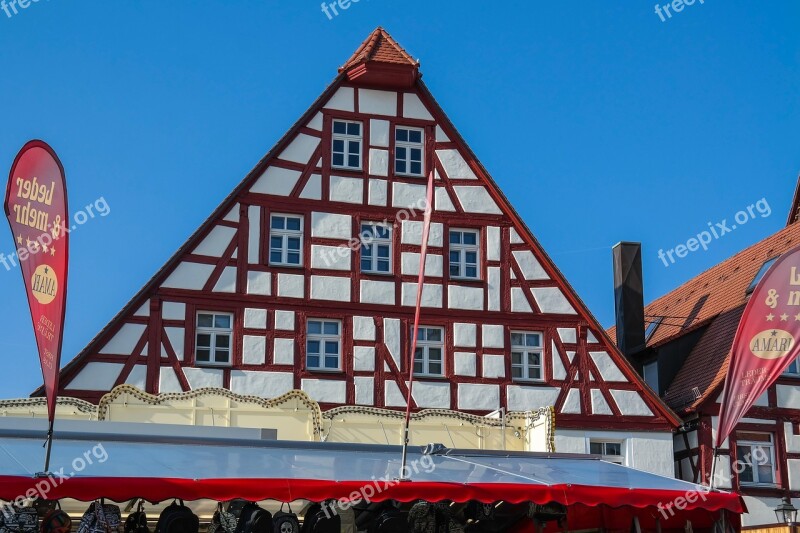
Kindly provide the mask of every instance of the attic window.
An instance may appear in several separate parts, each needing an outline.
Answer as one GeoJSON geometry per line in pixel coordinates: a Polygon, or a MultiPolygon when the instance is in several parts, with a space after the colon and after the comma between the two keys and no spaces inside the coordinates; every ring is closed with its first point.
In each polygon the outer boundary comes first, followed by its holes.
{"type": "Polygon", "coordinates": [[[649,341],[656,330],[663,320],[664,317],[660,316],[652,317],[646,327],[645,332],[645,341],[649,343],[649,341]]]}
{"type": "Polygon", "coordinates": [[[774,257],[765,261],[746,290],[746,294],[751,294],[755,289],[758,284],[764,276],[768,270],[777,259],[779,257],[774,257]]]}

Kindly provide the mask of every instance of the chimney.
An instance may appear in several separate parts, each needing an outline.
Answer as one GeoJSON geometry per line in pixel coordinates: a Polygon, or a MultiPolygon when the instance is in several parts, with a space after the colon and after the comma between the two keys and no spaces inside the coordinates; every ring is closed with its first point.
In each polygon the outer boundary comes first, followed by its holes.
{"type": "Polygon", "coordinates": [[[613,259],[616,329],[617,345],[621,351],[629,360],[637,353],[646,347],[645,328],[641,243],[627,242],[620,242],[612,248],[613,259]]]}

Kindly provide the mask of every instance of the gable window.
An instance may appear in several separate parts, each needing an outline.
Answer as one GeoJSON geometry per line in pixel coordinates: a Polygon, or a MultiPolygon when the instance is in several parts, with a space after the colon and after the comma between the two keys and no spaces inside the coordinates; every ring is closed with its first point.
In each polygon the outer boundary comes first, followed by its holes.
{"type": "Polygon", "coordinates": [[[269,260],[270,265],[283,266],[302,266],[303,217],[298,215],[272,214],[270,221],[270,237],[269,260]]]}
{"type": "Polygon", "coordinates": [[[511,332],[511,375],[514,380],[528,380],[539,381],[543,379],[542,353],[542,334],[537,332],[511,332]]]}
{"type": "Polygon", "coordinates": [[[443,351],[443,341],[444,337],[443,328],[419,326],[417,334],[417,344],[414,356],[414,373],[419,375],[436,376],[444,376],[443,351]]]}
{"type": "Polygon", "coordinates": [[[649,320],[649,321],[645,330],[645,338],[646,342],[650,342],[649,341],[663,320],[664,317],[660,316],[654,317],[646,317],[646,321],[649,320]]]}
{"type": "Polygon", "coordinates": [[[773,437],[770,433],[737,432],[737,442],[736,446],[737,456],[737,462],[735,468],[738,474],[740,484],[747,485],[774,485],[776,477],[774,458],[774,450],[773,437]]]}
{"type": "Polygon", "coordinates": [[[386,274],[391,273],[391,256],[392,238],[391,227],[378,223],[363,223],[361,226],[361,272],[370,273],[386,274]]]}
{"type": "Polygon", "coordinates": [[[758,284],[772,265],[779,257],[774,257],[765,261],[746,290],[746,294],[751,294],[755,289],[758,284]]]}
{"type": "Polygon", "coordinates": [[[197,317],[195,344],[195,363],[201,366],[206,365],[214,366],[216,365],[227,366],[231,364],[231,341],[233,330],[233,315],[229,313],[207,312],[198,312],[197,317]]]}
{"type": "Polygon", "coordinates": [[[478,242],[479,234],[478,230],[451,229],[449,233],[449,241],[450,245],[449,258],[449,272],[451,278],[468,279],[479,279],[478,272],[479,245],[478,242]]]}
{"type": "Polygon", "coordinates": [[[645,381],[654,391],[659,392],[659,387],[658,380],[659,382],[658,369],[658,364],[657,360],[652,362],[644,365],[643,368],[643,376],[645,381]]]}
{"type": "Polygon", "coordinates": [[[335,120],[333,122],[332,147],[332,166],[336,168],[354,170],[361,170],[362,146],[362,123],[353,121],[335,120]]]}
{"type": "Polygon", "coordinates": [[[396,127],[395,132],[395,173],[400,175],[423,176],[424,136],[423,130],[418,128],[396,127]]]}
{"type": "Polygon", "coordinates": [[[597,440],[591,440],[589,444],[589,453],[595,455],[600,455],[606,461],[620,464],[624,463],[622,451],[622,443],[597,440]]]}
{"type": "Polygon", "coordinates": [[[341,321],[309,319],[307,323],[306,362],[307,370],[341,370],[341,321]]]}

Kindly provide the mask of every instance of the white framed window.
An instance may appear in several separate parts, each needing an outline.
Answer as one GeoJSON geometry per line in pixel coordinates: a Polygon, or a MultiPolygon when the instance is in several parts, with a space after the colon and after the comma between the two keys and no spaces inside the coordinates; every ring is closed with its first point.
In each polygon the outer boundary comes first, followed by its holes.
{"type": "Polygon", "coordinates": [[[789,376],[796,377],[800,377],[800,357],[798,357],[790,364],[784,372],[784,374],[789,376]]]}
{"type": "Polygon", "coordinates": [[[619,464],[624,464],[623,446],[621,441],[609,441],[592,439],[589,443],[589,454],[598,455],[602,456],[603,460],[619,464]]]}
{"type": "Polygon", "coordinates": [[[362,126],[361,122],[341,120],[333,120],[332,147],[332,166],[336,168],[352,170],[361,170],[362,166],[362,126]]]}
{"type": "Polygon", "coordinates": [[[401,127],[399,126],[395,128],[395,173],[399,175],[424,176],[423,160],[424,156],[424,131],[419,128],[401,127]]]}
{"type": "Polygon", "coordinates": [[[479,279],[479,234],[478,230],[456,229],[449,230],[449,273],[451,278],[464,279],[479,279]]]}
{"type": "Polygon", "coordinates": [[[361,224],[361,230],[360,234],[361,244],[361,271],[367,273],[388,274],[392,272],[391,260],[392,238],[392,232],[390,226],[379,223],[366,222],[361,224]]]}
{"type": "Polygon", "coordinates": [[[544,380],[542,358],[543,360],[543,349],[542,334],[538,332],[525,332],[515,331],[511,333],[511,373],[512,379],[517,380],[539,381],[544,380]]]}
{"type": "Polygon", "coordinates": [[[737,463],[733,466],[738,474],[740,485],[776,485],[775,453],[773,435],[768,433],[762,433],[738,431],[736,448],[737,454],[737,463]]]}
{"type": "Polygon", "coordinates": [[[444,376],[444,361],[443,357],[444,349],[444,333],[443,328],[420,326],[417,333],[417,344],[414,356],[414,372],[417,375],[428,376],[444,376]]]}
{"type": "Polygon", "coordinates": [[[270,231],[269,264],[279,266],[302,266],[302,259],[303,228],[304,222],[303,217],[298,215],[278,214],[271,214],[270,221],[270,231]]]}
{"type": "Polygon", "coordinates": [[[645,381],[654,391],[659,392],[659,384],[658,365],[658,361],[653,361],[653,362],[643,365],[643,376],[645,381]]]}
{"type": "Polygon", "coordinates": [[[341,322],[337,320],[309,319],[307,323],[306,358],[306,367],[310,370],[326,370],[330,371],[341,370],[341,322]]]}
{"type": "Polygon", "coordinates": [[[232,362],[232,355],[233,315],[229,313],[202,311],[197,313],[195,344],[195,363],[199,366],[230,366],[232,362]]]}

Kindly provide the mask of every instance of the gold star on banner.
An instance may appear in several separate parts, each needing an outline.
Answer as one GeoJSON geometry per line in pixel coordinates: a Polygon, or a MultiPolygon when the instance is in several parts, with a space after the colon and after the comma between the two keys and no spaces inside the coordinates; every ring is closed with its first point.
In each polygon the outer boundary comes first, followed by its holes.
{"type": "Polygon", "coordinates": [[[795,315],[795,321],[800,321],[800,313],[797,313],[799,314],[795,315]]]}
{"type": "Polygon", "coordinates": [[[788,319],[788,315],[785,313],[781,315],[780,316],[781,321],[787,321],[788,319]]]}
{"type": "Polygon", "coordinates": [[[771,313],[767,315],[766,318],[767,321],[773,321],[774,317],[774,315],[772,315],[771,313]]]}
{"type": "MultiPolygon", "coordinates": [[[[55,247],[51,247],[50,252],[51,256],[54,256],[56,252],[56,251],[55,247]]],[[[798,316],[800,316],[799,314],[798,316]]]]}
{"type": "Polygon", "coordinates": [[[42,247],[44,252],[48,252],[48,248],[47,244],[43,243],[42,242],[42,247]]]}
{"type": "Polygon", "coordinates": [[[21,235],[21,234],[17,236],[17,240],[18,244],[22,244],[23,240],[22,236],[21,235]]]}

